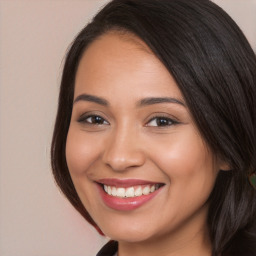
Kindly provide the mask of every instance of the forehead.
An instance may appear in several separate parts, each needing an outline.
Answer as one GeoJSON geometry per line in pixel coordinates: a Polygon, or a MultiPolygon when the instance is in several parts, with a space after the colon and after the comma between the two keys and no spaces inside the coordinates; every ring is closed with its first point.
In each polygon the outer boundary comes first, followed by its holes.
{"type": "Polygon", "coordinates": [[[79,65],[76,77],[75,90],[75,97],[80,93],[102,94],[107,95],[106,91],[112,92],[132,90],[139,95],[143,93],[145,97],[149,97],[152,95],[145,95],[152,93],[156,96],[161,96],[172,93],[174,97],[175,95],[181,98],[181,94],[177,85],[170,73],[144,42],[133,34],[114,32],[110,32],[100,37],[91,44],[86,50],[83,55],[79,65]]]}

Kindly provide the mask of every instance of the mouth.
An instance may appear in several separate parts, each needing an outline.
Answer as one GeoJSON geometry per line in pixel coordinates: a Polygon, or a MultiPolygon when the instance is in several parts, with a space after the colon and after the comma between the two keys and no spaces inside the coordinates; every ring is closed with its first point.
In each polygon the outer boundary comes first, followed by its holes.
{"type": "Polygon", "coordinates": [[[102,184],[102,186],[105,192],[109,195],[115,197],[123,198],[127,198],[138,197],[144,195],[149,195],[149,194],[154,192],[160,188],[164,184],[143,185],[139,185],[127,187],[128,188],[123,187],[109,186],[111,185],[102,184]]]}
{"type": "Polygon", "coordinates": [[[146,181],[130,179],[129,180],[107,179],[102,179],[97,182],[100,192],[101,197],[104,203],[109,207],[113,209],[118,210],[124,211],[133,210],[143,205],[147,202],[155,197],[159,193],[161,189],[165,184],[163,183],[157,183],[146,181]]]}

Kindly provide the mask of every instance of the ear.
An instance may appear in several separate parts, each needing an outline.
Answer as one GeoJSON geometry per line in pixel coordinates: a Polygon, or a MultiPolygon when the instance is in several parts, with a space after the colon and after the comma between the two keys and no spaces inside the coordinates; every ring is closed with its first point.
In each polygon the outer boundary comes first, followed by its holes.
{"type": "Polygon", "coordinates": [[[226,171],[230,171],[232,169],[231,166],[227,161],[221,160],[219,164],[219,170],[226,171]]]}

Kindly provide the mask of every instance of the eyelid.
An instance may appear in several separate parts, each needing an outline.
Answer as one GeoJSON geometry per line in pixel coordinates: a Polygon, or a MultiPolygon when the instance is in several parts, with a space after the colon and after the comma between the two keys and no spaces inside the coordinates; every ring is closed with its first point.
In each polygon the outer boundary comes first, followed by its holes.
{"type": "Polygon", "coordinates": [[[157,127],[162,128],[169,127],[173,125],[179,124],[180,122],[175,117],[167,115],[168,114],[156,114],[147,121],[145,126],[150,127],[157,127]],[[172,123],[171,124],[163,125],[164,126],[153,125],[149,125],[150,121],[151,123],[152,121],[158,119],[162,119],[160,118],[168,120],[172,123]]]}
{"type": "MultiPolygon", "coordinates": [[[[91,112],[86,112],[79,116],[77,120],[77,122],[82,123],[84,123],[90,125],[96,125],[93,123],[88,122],[85,120],[91,117],[99,117],[103,119],[105,123],[106,121],[108,125],[109,124],[110,124],[108,120],[104,116],[102,113],[93,112],[89,111],[91,112]]],[[[106,124],[101,124],[104,125],[106,124]]]]}

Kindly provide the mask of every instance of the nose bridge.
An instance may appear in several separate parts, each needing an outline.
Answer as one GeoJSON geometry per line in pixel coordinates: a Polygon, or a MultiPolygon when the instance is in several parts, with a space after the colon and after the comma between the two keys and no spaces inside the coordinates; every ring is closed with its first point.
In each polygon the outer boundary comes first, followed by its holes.
{"type": "Polygon", "coordinates": [[[105,148],[104,156],[103,157],[105,164],[109,165],[113,170],[117,171],[121,171],[125,170],[130,167],[136,167],[143,165],[145,158],[144,153],[140,145],[139,140],[139,133],[135,126],[130,126],[126,123],[118,126],[113,129],[106,143],[105,148]]]}

